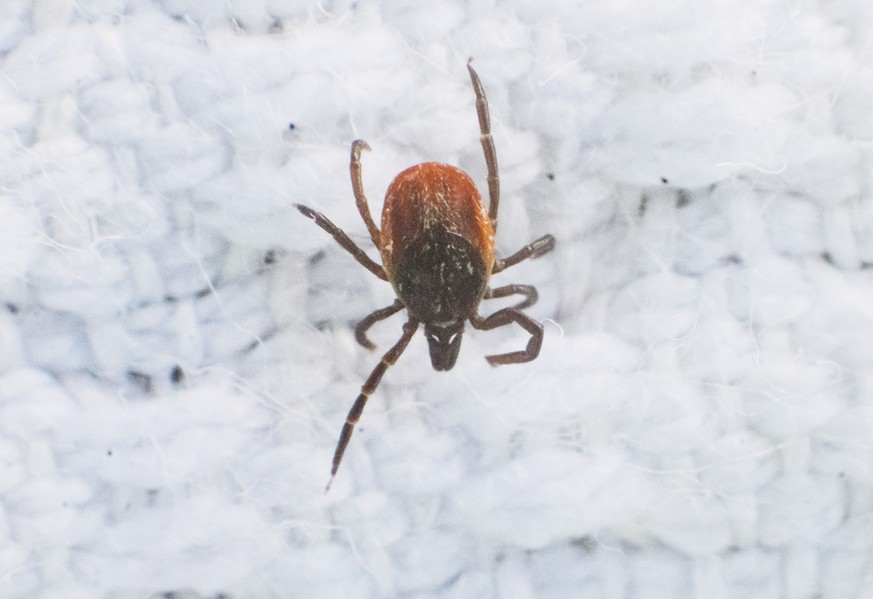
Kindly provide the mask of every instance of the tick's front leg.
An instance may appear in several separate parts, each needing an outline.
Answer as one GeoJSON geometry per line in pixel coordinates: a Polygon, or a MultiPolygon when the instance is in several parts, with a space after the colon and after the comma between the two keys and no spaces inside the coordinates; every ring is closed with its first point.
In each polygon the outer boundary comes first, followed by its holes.
{"type": "Polygon", "coordinates": [[[525,299],[512,307],[518,310],[527,308],[535,304],[538,299],[538,293],[535,287],[529,285],[511,284],[492,289],[490,288],[486,289],[483,299],[493,299],[507,297],[513,295],[523,295],[525,299]]]}
{"type": "Polygon", "coordinates": [[[502,309],[487,317],[474,314],[470,319],[472,326],[479,330],[490,330],[511,324],[516,323],[526,330],[531,336],[524,350],[502,354],[486,356],[486,360],[493,366],[528,362],[536,359],[540,351],[544,334],[542,325],[531,317],[515,308],[510,307],[502,309]]]}

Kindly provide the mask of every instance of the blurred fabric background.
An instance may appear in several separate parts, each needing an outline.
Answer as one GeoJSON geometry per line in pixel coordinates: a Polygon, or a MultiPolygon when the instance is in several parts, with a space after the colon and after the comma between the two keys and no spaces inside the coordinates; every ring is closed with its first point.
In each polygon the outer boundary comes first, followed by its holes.
{"type": "MultiPolygon", "coordinates": [[[[535,1],[351,2],[159,0],[6,0],[0,9],[0,596],[12,599],[234,599],[308,597],[698,599],[863,598],[873,589],[873,205],[873,5],[865,1],[584,2],[535,1]],[[349,144],[362,137],[374,148],[363,156],[363,182],[377,223],[385,190],[396,172],[430,160],[459,165],[486,191],[474,99],[464,64],[472,56],[489,98],[502,187],[497,247],[504,257],[546,232],[559,240],[555,253],[496,274],[491,284],[534,283],[541,301],[527,311],[545,324],[542,355],[529,364],[490,368],[483,356],[523,348],[528,335],[518,327],[466,332],[457,367],[445,374],[433,371],[420,333],[371,398],[330,493],[323,494],[336,437],[362,382],[380,357],[354,343],[353,325],[394,295],[292,206],[301,202],[325,213],[377,258],[356,210],[348,174],[349,144]]],[[[400,336],[400,314],[373,327],[381,353],[400,336]]],[[[483,301],[483,315],[508,303],[483,301]]]]}

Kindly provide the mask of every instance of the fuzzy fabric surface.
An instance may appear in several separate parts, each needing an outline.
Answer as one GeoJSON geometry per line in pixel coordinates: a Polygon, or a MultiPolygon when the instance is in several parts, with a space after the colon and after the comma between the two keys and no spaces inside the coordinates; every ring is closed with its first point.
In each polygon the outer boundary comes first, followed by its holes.
{"type": "MultiPolygon", "coordinates": [[[[252,0],[3,0],[0,17],[0,596],[10,599],[550,598],[645,599],[840,599],[873,597],[873,5],[867,0],[592,1],[518,0],[411,2],[252,0]],[[470,174],[486,198],[486,171],[466,61],[472,57],[489,99],[502,188],[496,250],[504,258],[546,232],[558,239],[554,252],[495,274],[490,285],[535,284],[541,299],[525,311],[544,324],[545,340],[537,360],[492,369],[483,357],[523,349],[530,335],[517,325],[465,333],[458,364],[449,372],[434,372],[420,331],[370,399],[329,493],[324,492],[338,432],[365,378],[401,333],[402,313],[373,326],[374,353],[355,343],[354,323],[394,301],[394,292],[293,207],[300,202],[324,213],[378,261],[354,202],[349,175],[349,144],[364,138],[363,183],[377,224],[386,188],[399,171],[426,160],[455,164],[470,174]]],[[[506,298],[481,302],[485,316],[513,302],[506,298]]]]}

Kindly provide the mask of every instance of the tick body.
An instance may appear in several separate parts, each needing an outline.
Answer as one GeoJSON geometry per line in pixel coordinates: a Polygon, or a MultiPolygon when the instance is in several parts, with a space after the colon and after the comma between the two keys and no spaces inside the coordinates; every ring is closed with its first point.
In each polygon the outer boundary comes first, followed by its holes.
{"type": "Polygon", "coordinates": [[[456,361],[464,323],[474,313],[486,290],[494,260],[494,231],[474,183],[463,171],[452,166],[436,163],[425,163],[407,169],[398,175],[387,191],[382,220],[383,243],[381,250],[383,266],[400,302],[405,306],[410,316],[423,323],[430,348],[432,366],[437,370],[450,370],[456,361]]]}
{"type": "Polygon", "coordinates": [[[554,248],[555,240],[550,234],[541,237],[505,259],[496,258],[494,247],[499,199],[499,180],[495,149],[491,136],[487,101],[479,77],[468,61],[467,66],[475,95],[481,142],[488,171],[489,205],[486,209],[474,183],[468,175],[454,166],[432,162],[416,165],[401,172],[390,185],[385,197],[380,230],[372,219],[361,181],[361,152],[370,147],[360,139],[352,143],[350,171],[357,207],[383,262],[378,265],[342,231],[323,215],[305,206],[297,205],[298,210],[326,231],[362,265],[378,277],[391,283],[398,298],[391,305],[373,312],[357,324],[355,331],[357,342],[369,349],[376,349],[365,334],[372,325],[404,309],[408,315],[401,337],[384,355],[365,382],[346,419],[335,452],[331,469],[331,482],[338,469],[354,428],[370,395],[374,392],[388,367],[397,361],[421,323],[428,343],[432,367],[439,371],[450,370],[456,362],[466,321],[481,331],[516,323],[530,335],[524,350],[485,357],[493,366],[531,361],[538,356],[543,338],[542,325],[521,311],[537,302],[537,291],[529,285],[510,285],[494,288],[488,286],[491,275],[528,258],[539,257],[554,248]],[[485,317],[478,315],[481,300],[520,295],[521,302],[485,317]]]}

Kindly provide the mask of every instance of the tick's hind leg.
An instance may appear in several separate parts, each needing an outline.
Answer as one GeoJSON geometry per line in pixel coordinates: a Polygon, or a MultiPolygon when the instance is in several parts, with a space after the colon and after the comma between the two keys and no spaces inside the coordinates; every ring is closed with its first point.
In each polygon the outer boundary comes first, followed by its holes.
{"type": "Polygon", "coordinates": [[[317,225],[328,233],[363,266],[382,280],[388,280],[381,266],[374,261],[359,247],[351,240],[345,232],[334,224],[324,215],[304,205],[298,204],[293,205],[305,216],[314,220],[317,225]]]}
{"type": "Polygon", "coordinates": [[[373,350],[377,347],[367,337],[367,332],[372,325],[391,316],[401,310],[404,306],[400,300],[396,299],[391,305],[377,310],[362,319],[355,327],[355,336],[358,343],[369,350],[373,350]]]}
{"type": "Polygon", "coordinates": [[[513,295],[523,295],[525,299],[511,307],[517,310],[525,309],[535,304],[538,299],[538,293],[535,287],[528,285],[512,284],[492,289],[488,287],[482,299],[493,299],[507,297],[513,295]]]}
{"type": "Polygon", "coordinates": [[[528,362],[534,360],[539,354],[543,339],[543,328],[541,324],[528,315],[513,307],[501,309],[486,318],[475,313],[470,319],[472,326],[479,330],[490,330],[513,323],[516,323],[526,330],[531,336],[524,350],[502,354],[486,356],[486,360],[493,366],[528,362]]]}
{"type": "Polygon", "coordinates": [[[505,259],[496,259],[492,271],[493,275],[522,261],[531,258],[537,258],[545,254],[554,249],[556,242],[555,238],[551,234],[547,234],[529,244],[505,259]]]}
{"type": "Polygon", "coordinates": [[[360,159],[362,150],[370,150],[370,146],[364,140],[355,140],[352,144],[351,150],[350,167],[350,173],[353,191],[355,197],[358,210],[367,227],[369,233],[374,244],[377,248],[381,248],[381,234],[374,222],[370,213],[369,206],[363,190],[363,185],[361,175],[362,168],[360,159]]]}
{"type": "Polygon", "coordinates": [[[488,104],[484,89],[476,71],[472,68],[470,59],[467,66],[476,98],[476,107],[480,128],[480,139],[486,163],[488,174],[487,178],[489,194],[489,219],[495,232],[497,228],[497,217],[499,204],[500,188],[499,177],[495,146],[492,137],[488,104]]]}
{"type": "Polygon", "coordinates": [[[337,472],[349,442],[355,426],[361,416],[368,399],[377,388],[382,377],[389,367],[394,364],[406,348],[417,328],[419,323],[414,318],[410,318],[403,326],[403,333],[399,340],[383,355],[379,363],[373,370],[362,386],[361,391],[348,414],[336,447],[332,462],[331,477],[326,487],[325,492],[329,490],[331,483],[337,472]]]}

